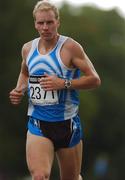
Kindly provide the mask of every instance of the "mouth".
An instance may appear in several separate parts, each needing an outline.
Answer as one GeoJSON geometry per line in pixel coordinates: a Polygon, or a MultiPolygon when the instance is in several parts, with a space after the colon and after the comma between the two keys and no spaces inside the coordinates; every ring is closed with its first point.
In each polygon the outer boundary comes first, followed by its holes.
{"type": "Polygon", "coordinates": [[[46,36],[44,37],[49,36],[52,34],[50,33],[42,33],[42,36],[46,36]]]}

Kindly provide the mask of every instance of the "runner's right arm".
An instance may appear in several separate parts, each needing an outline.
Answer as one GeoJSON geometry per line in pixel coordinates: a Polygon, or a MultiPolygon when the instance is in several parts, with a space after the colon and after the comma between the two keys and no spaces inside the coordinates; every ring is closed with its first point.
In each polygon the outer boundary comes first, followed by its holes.
{"type": "Polygon", "coordinates": [[[23,59],[21,64],[21,68],[17,82],[17,84],[15,88],[10,92],[10,97],[9,95],[10,100],[13,105],[18,105],[20,103],[23,96],[26,90],[27,90],[28,80],[29,75],[28,74],[28,69],[26,63],[26,59],[28,54],[31,47],[31,42],[27,43],[23,46],[22,51],[22,59],[23,59]]]}

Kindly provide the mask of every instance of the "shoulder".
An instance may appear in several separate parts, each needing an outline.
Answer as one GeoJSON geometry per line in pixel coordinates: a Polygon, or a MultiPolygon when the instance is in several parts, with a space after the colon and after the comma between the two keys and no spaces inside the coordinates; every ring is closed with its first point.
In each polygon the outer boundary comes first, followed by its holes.
{"type": "Polygon", "coordinates": [[[66,49],[67,48],[73,52],[80,51],[82,50],[83,52],[83,48],[80,43],[79,43],[75,40],[69,37],[68,38],[65,44],[66,49]]]}
{"type": "Polygon", "coordinates": [[[65,43],[65,47],[70,53],[71,51],[71,53],[73,57],[78,56],[83,57],[85,54],[84,50],[80,43],[79,43],[75,40],[69,37],[65,43]]]}
{"type": "Polygon", "coordinates": [[[26,59],[29,53],[32,46],[32,44],[33,40],[32,40],[28,42],[23,45],[22,50],[22,55],[23,59],[26,59]]]}

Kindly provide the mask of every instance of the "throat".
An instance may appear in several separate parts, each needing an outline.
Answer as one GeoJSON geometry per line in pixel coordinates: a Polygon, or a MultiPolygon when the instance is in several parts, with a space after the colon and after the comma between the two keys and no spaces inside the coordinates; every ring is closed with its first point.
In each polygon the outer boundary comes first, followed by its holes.
{"type": "Polygon", "coordinates": [[[40,54],[44,55],[49,53],[50,52],[56,47],[59,37],[58,35],[58,37],[51,41],[47,42],[42,42],[42,40],[41,38],[38,45],[38,49],[40,53],[40,54]]]}
{"type": "Polygon", "coordinates": [[[50,47],[46,48],[45,47],[41,47],[39,51],[40,51],[40,53],[44,55],[47,54],[52,51],[54,47],[50,47]]]}

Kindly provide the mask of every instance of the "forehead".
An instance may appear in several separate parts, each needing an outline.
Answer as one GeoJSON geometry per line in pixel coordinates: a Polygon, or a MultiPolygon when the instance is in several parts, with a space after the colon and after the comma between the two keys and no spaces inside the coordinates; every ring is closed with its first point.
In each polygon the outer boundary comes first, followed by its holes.
{"type": "Polygon", "coordinates": [[[36,12],[35,15],[35,19],[37,20],[41,20],[45,21],[50,20],[56,20],[55,15],[55,13],[51,10],[40,10],[36,12]]]}

